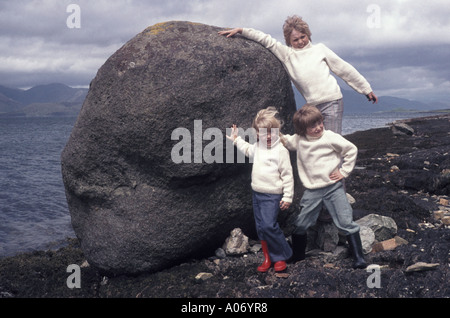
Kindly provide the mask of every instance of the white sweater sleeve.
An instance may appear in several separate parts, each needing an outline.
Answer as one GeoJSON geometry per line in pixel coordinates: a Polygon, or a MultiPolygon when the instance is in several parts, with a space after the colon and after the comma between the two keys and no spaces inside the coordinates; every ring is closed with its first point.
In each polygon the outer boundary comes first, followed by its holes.
{"type": "Polygon", "coordinates": [[[357,147],[352,143],[340,135],[338,134],[332,134],[335,136],[331,142],[332,147],[339,153],[340,153],[343,160],[341,168],[339,170],[342,175],[347,178],[353,170],[355,165],[358,151],[357,147]]]}
{"type": "MultiPolygon", "coordinates": [[[[289,152],[285,149],[280,149],[280,158],[279,167],[280,177],[282,181],[283,187],[283,194],[282,201],[289,203],[292,203],[293,199],[294,191],[294,186],[293,171],[291,163],[290,158],[289,152]]],[[[280,147],[284,147],[281,144],[280,147]]]]}
{"type": "Polygon", "coordinates": [[[269,50],[279,59],[283,62],[285,62],[289,55],[289,47],[283,44],[275,39],[269,35],[263,32],[249,28],[243,28],[242,35],[247,38],[251,40],[255,41],[259,43],[269,50]]]}
{"type": "Polygon", "coordinates": [[[323,44],[319,44],[324,51],[326,61],[331,71],[341,78],[351,87],[359,93],[366,95],[372,92],[372,88],[366,79],[350,64],[341,58],[335,53],[323,44]]]}
{"type": "Polygon", "coordinates": [[[298,135],[290,135],[284,134],[282,138],[284,139],[284,145],[287,149],[291,151],[295,151],[297,150],[298,142],[298,135]]]}
{"type": "Polygon", "coordinates": [[[254,156],[254,146],[256,145],[253,145],[247,142],[239,136],[234,140],[234,143],[239,151],[240,151],[246,156],[250,158],[254,156]]]}

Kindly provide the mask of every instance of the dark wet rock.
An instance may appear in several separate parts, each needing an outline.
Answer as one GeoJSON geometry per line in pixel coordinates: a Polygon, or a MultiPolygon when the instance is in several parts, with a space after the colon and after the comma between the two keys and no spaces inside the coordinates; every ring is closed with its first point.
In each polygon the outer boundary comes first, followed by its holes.
{"type": "Polygon", "coordinates": [[[185,22],[167,22],[150,27],[129,41],[106,61],[91,84],[88,94],[68,142],[62,154],[62,171],[73,227],[89,262],[102,270],[118,274],[161,270],[191,258],[208,255],[221,245],[231,230],[240,226],[246,233],[254,231],[251,201],[250,176],[251,164],[236,164],[236,157],[227,164],[225,129],[234,123],[241,127],[249,128],[258,110],[270,106],[278,106],[286,131],[292,131],[292,116],[295,111],[295,101],[289,78],[279,60],[261,45],[243,38],[228,39],[217,34],[219,28],[200,24],[185,22]],[[178,145],[175,152],[177,160],[173,160],[174,148],[178,145]],[[182,155],[184,162],[176,162],[182,155]],[[179,145],[182,141],[191,147],[179,145]]]}

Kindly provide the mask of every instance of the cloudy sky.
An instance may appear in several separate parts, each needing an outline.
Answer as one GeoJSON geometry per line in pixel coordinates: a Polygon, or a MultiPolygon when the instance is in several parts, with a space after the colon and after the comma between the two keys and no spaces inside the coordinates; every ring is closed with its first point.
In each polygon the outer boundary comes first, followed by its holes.
{"type": "Polygon", "coordinates": [[[448,0],[347,0],[343,1],[329,0],[146,0],[0,0],[0,85],[11,87],[26,88],[41,84],[60,82],[75,87],[86,87],[95,76],[97,71],[112,54],[130,39],[150,25],[171,20],[193,21],[223,27],[252,27],[264,31],[283,42],[282,25],[287,16],[297,14],[303,17],[310,25],[313,43],[322,42],[358,69],[369,81],[378,96],[387,95],[424,101],[450,101],[450,8],[448,0]]]}

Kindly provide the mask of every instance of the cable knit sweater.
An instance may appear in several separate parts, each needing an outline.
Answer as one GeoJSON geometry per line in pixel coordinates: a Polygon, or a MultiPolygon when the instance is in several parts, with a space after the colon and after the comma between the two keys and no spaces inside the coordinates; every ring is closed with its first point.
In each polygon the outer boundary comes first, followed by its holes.
{"type": "Polygon", "coordinates": [[[352,171],[355,165],[357,154],[357,147],[352,143],[340,135],[328,130],[324,130],[323,134],[317,138],[309,136],[304,137],[297,135],[284,135],[285,143],[286,148],[293,151],[297,151],[297,166],[300,179],[305,187],[309,189],[314,189],[323,188],[336,182],[328,177],[337,168],[344,177],[348,177],[352,171]]]}
{"type": "Polygon", "coordinates": [[[290,76],[293,83],[308,103],[314,105],[335,100],[342,98],[342,93],[336,79],[330,74],[330,70],[345,81],[346,83],[359,93],[366,95],[372,92],[372,88],[365,78],[351,65],[342,59],[323,44],[319,44],[313,45],[311,42],[302,49],[294,49],[283,44],[263,32],[248,28],[243,28],[242,35],[247,38],[258,42],[271,51],[283,64],[290,76]]]}
{"type": "Polygon", "coordinates": [[[292,204],[294,188],[294,184],[292,168],[290,160],[289,151],[281,144],[279,139],[269,148],[262,146],[258,143],[250,144],[238,136],[234,142],[238,150],[245,154],[249,158],[253,159],[252,176],[251,186],[253,190],[262,193],[279,194],[283,194],[282,201],[292,204]]]}

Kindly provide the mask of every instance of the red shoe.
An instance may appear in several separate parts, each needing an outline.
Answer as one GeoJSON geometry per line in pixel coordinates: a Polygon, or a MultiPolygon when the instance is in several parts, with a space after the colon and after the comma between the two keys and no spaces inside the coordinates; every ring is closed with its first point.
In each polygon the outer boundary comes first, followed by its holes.
{"type": "Polygon", "coordinates": [[[275,271],[278,272],[285,270],[287,266],[285,261],[279,261],[275,263],[274,266],[275,271]]]}
{"type": "Polygon", "coordinates": [[[256,269],[260,272],[267,272],[269,269],[271,265],[271,263],[268,249],[267,242],[265,241],[261,241],[262,249],[264,257],[264,260],[262,264],[256,269]]]}

